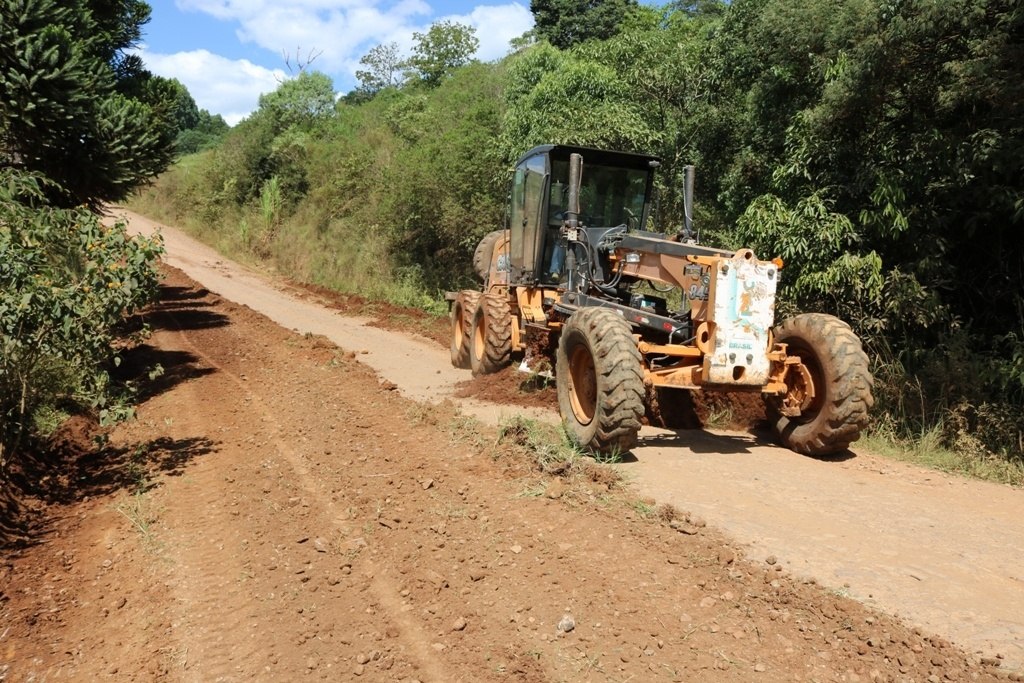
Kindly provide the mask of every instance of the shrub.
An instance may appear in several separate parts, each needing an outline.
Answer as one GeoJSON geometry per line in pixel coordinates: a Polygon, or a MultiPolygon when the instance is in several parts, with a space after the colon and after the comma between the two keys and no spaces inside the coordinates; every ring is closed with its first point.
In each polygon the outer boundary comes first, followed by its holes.
{"type": "Polygon", "coordinates": [[[160,240],[127,236],[124,225],[104,226],[95,214],[83,209],[56,209],[44,205],[44,181],[38,177],[4,170],[0,174],[0,473],[31,431],[37,413],[66,399],[96,409],[101,419],[113,419],[122,408],[106,371],[110,363],[118,363],[114,333],[124,316],[151,299],[156,290],[157,276],[154,265],[162,249],[160,240]]]}

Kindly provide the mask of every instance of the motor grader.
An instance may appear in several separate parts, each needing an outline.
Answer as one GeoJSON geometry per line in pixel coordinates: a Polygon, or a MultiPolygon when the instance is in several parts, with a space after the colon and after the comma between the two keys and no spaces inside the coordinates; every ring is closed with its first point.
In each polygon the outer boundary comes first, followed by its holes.
{"type": "Polygon", "coordinates": [[[671,236],[646,230],[651,218],[654,173],[660,161],[652,156],[560,145],[541,145],[525,153],[515,167],[505,228],[486,235],[474,252],[474,266],[483,281],[482,289],[451,293],[451,362],[478,375],[496,372],[514,360],[535,372],[553,368],[561,416],[569,436],[583,448],[606,454],[626,452],[637,444],[647,398],[657,394],[659,403],[683,398],[678,391],[748,391],[763,394],[768,419],[783,445],[807,455],[826,455],[845,450],[867,424],[873,383],[861,342],[847,324],[829,314],[800,314],[774,326],[775,297],[782,261],[758,259],[750,248],[731,251],[701,246],[694,237],[692,218],[693,171],[688,167],[684,182],[684,224],[681,233],[671,236]]]}

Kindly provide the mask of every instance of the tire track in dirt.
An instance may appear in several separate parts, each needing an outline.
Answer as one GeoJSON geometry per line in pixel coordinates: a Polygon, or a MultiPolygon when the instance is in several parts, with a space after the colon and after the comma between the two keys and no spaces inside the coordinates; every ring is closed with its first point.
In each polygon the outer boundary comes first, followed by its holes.
{"type": "MultiPolygon", "coordinates": [[[[202,652],[201,667],[193,680],[231,680],[235,670],[235,661],[249,659],[256,654],[254,649],[224,648],[220,634],[234,632],[246,626],[244,604],[232,610],[218,609],[211,614],[202,610],[202,606],[218,602],[212,597],[224,594],[224,577],[247,571],[245,567],[237,566],[226,572],[221,565],[225,559],[224,545],[215,538],[204,537],[200,531],[199,541],[206,541],[201,549],[184,557],[179,555],[179,566],[191,570],[192,577],[179,600],[186,615],[202,614],[202,623],[195,626],[195,635],[186,649],[202,652]]],[[[357,538],[360,530],[340,513],[340,509],[355,503],[343,492],[333,497],[323,491],[322,483],[310,469],[306,460],[285,438],[286,428],[277,418],[275,411],[260,394],[250,389],[253,385],[215,359],[194,342],[172,313],[181,344],[202,361],[205,366],[229,381],[266,426],[267,443],[275,454],[283,457],[291,470],[283,478],[299,482],[298,491],[306,497],[302,504],[316,511],[322,522],[328,522],[342,538],[357,538]]],[[[371,584],[375,601],[384,607],[385,619],[397,625],[400,638],[408,647],[415,668],[434,681],[455,680],[454,676],[439,663],[430,651],[429,639],[419,624],[402,610],[398,587],[385,578],[372,559],[366,559],[364,571],[373,577],[371,584]]],[[[210,496],[199,507],[208,510],[218,510],[221,500],[213,486],[199,486],[210,496]]],[[[193,391],[194,406],[204,406],[204,398],[193,391]]],[[[202,432],[201,423],[195,426],[202,432]]]]}

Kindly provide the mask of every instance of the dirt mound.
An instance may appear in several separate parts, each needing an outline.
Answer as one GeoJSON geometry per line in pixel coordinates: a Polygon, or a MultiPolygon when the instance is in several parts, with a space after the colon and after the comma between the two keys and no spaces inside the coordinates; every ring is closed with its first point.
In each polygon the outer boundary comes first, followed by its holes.
{"type": "Polygon", "coordinates": [[[558,402],[554,382],[538,375],[521,372],[513,365],[493,374],[478,376],[460,383],[456,386],[455,397],[460,398],[470,397],[504,405],[550,408],[557,410],[558,402]]]}
{"type": "Polygon", "coordinates": [[[89,495],[96,468],[97,451],[94,439],[101,431],[95,419],[89,416],[80,415],[67,418],[51,439],[37,444],[30,444],[8,463],[6,481],[0,479],[0,549],[26,546],[38,540],[46,531],[46,521],[41,513],[49,505],[63,505],[71,503],[89,495]]]}

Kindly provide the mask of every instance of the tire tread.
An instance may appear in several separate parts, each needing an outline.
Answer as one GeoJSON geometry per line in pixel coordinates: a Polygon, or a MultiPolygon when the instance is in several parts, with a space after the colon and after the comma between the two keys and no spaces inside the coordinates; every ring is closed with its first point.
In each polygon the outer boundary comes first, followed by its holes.
{"type": "Polygon", "coordinates": [[[491,374],[500,370],[510,363],[512,348],[512,316],[508,299],[495,294],[486,294],[481,296],[470,329],[470,364],[474,375],[491,374]],[[485,325],[484,348],[480,355],[472,347],[477,337],[471,331],[479,324],[485,325]]]}
{"type": "Polygon", "coordinates": [[[568,338],[571,344],[573,336],[579,334],[589,341],[594,359],[598,388],[598,404],[593,423],[584,427],[575,423],[568,401],[568,382],[561,379],[569,374],[567,353],[560,343],[556,376],[559,382],[559,403],[563,418],[569,427],[570,433],[579,445],[600,453],[625,452],[635,447],[644,411],[644,389],[640,355],[628,323],[612,310],[599,308],[584,308],[571,315],[562,333],[563,342],[568,338]]]}
{"type": "Polygon", "coordinates": [[[790,418],[781,414],[777,398],[770,398],[767,402],[768,417],[784,445],[797,452],[815,456],[830,455],[843,451],[859,438],[869,421],[869,412],[874,402],[872,394],[873,380],[869,367],[869,361],[859,339],[848,324],[831,315],[811,313],[798,315],[786,320],[776,329],[775,337],[778,342],[786,343],[792,340],[816,354],[826,382],[826,387],[816,387],[816,391],[826,391],[825,401],[817,414],[806,419],[790,418]]]}

